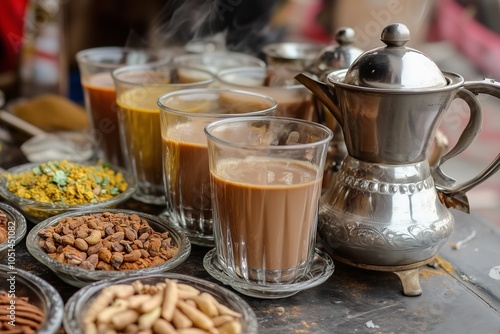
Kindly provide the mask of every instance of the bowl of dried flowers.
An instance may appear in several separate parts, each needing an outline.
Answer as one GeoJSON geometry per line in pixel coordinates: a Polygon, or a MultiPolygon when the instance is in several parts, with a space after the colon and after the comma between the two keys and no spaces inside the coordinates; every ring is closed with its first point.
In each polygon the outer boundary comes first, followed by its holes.
{"type": "Polygon", "coordinates": [[[0,195],[21,211],[28,219],[35,224],[49,217],[69,211],[77,211],[90,209],[113,208],[129,199],[136,190],[137,183],[133,176],[122,168],[105,163],[97,162],[78,163],[64,160],[59,161],[50,161],[42,163],[29,163],[10,168],[0,178],[0,195]]]}

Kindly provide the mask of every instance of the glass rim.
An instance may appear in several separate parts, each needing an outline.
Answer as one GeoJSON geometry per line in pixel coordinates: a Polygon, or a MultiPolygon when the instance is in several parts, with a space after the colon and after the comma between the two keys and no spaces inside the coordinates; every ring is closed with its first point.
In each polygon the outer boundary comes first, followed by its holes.
{"type": "Polygon", "coordinates": [[[228,118],[211,122],[204,127],[204,132],[209,142],[212,141],[229,147],[241,149],[256,150],[287,150],[304,149],[328,144],[333,137],[333,132],[326,126],[322,124],[301,119],[278,116],[253,116],[255,117],[235,118],[228,118]],[[261,146],[249,144],[244,144],[225,140],[215,136],[213,134],[214,129],[223,125],[232,123],[251,122],[256,122],[259,121],[276,121],[287,124],[294,123],[300,123],[320,130],[325,134],[325,138],[322,139],[315,142],[286,145],[274,145],[261,146]]]}
{"type": "MultiPolygon", "coordinates": [[[[216,57],[225,57],[234,58],[238,57],[253,61],[260,65],[253,67],[257,67],[266,68],[266,63],[262,60],[254,56],[243,53],[230,51],[214,51],[216,52],[200,53],[188,53],[182,54],[175,56],[172,60],[174,64],[182,64],[182,61],[188,60],[192,60],[208,58],[215,56],[216,57]]],[[[248,65],[243,66],[247,67],[248,65]]]]}
{"type": "MultiPolygon", "coordinates": [[[[78,63],[85,65],[92,65],[97,67],[106,68],[113,70],[123,66],[131,66],[126,64],[104,63],[97,61],[91,60],[87,57],[91,56],[103,54],[120,54],[128,51],[156,51],[153,49],[136,47],[107,46],[97,47],[81,50],[76,53],[75,58],[78,63]]],[[[167,64],[172,59],[168,55],[164,49],[160,49],[155,52],[165,52],[165,58],[145,63],[146,64],[167,64]]]]}
{"type": "Polygon", "coordinates": [[[125,84],[146,87],[180,87],[184,89],[191,87],[196,87],[202,85],[208,85],[216,81],[216,76],[214,73],[195,67],[169,63],[147,63],[149,64],[126,65],[118,68],[112,71],[111,75],[115,83],[125,84]],[[175,68],[184,69],[192,71],[197,71],[207,75],[210,78],[196,82],[182,83],[151,84],[146,84],[143,82],[137,82],[121,79],[118,76],[124,73],[132,73],[135,71],[142,70],[148,73],[165,73],[165,69],[172,69],[175,68]]]}
{"type": "Polygon", "coordinates": [[[186,89],[167,93],[161,96],[157,100],[157,104],[162,112],[169,112],[178,115],[185,116],[189,116],[217,118],[222,118],[233,117],[237,118],[261,115],[276,109],[278,105],[277,101],[273,98],[265,95],[247,91],[231,89],[211,88],[200,88],[196,89],[186,89]],[[208,94],[234,93],[241,95],[252,96],[271,103],[272,105],[265,109],[253,111],[245,113],[235,114],[225,114],[203,113],[193,113],[169,107],[162,103],[161,101],[177,95],[184,95],[201,94],[199,93],[208,94]]]}
{"type": "MultiPolygon", "coordinates": [[[[235,67],[226,69],[219,71],[216,75],[216,79],[224,84],[232,86],[237,87],[242,90],[248,89],[283,90],[287,90],[291,91],[296,90],[306,90],[308,91],[306,87],[300,83],[292,85],[282,86],[260,86],[246,85],[233,82],[223,79],[224,76],[230,74],[236,74],[240,73],[255,72],[256,70],[265,71],[266,75],[268,71],[274,68],[272,67],[255,67],[245,66],[243,67],[235,67]]],[[[279,70],[294,72],[294,71],[286,69],[287,68],[273,67],[279,70]]],[[[295,73],[298,74],[299,72],[295,73]]]]}

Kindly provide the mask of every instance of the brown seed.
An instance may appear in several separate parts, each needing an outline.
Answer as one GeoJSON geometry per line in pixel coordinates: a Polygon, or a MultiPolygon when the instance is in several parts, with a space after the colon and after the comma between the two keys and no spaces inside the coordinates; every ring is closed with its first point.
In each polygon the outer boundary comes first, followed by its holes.
{"type": "Polygon", "coordinates": [[[81,251],[87,251],[87,250],[89,247],[87,243],[84,239],[80,238],[76,238],[74,242],[74,247],[81,251]]]}
{"type": "Polygon", "coordinates": [[[103,247],[103,248],[100,249],[98,253],[99,260],[101,260],[107,263],[110,263],[112,257],[112,253],[108,249],[103,247]]]}
{"type": "Polygon", "coordinates": [[[88,261],[94,265],[95,267],[99,261],[98,256],[97,254],[92,254],[87,257],[86,261],[88,261]]]}
{"type": "Polygon", "coordinates": [[[141,252],[138,250],[133,250],[133,251],[125,255],[124,256],[124,262],[134,262],[140,259],[141,257],[141,252]]]}
{"type": "Polygon", "coordinates": [[[124,259],[124,257],[122,253],[118,252],[114,252],[112,255],[110,262],[110,263],[115,269],[119,269],[120,265],[123,263],[124,259]]]}
{"type": "Polygon", "coordinates": [[[124,228],[125,238],[131,241],[133,241],[137,238],[137,234],[136,231],[131,228],[124,228]]]}
{"type": "Polygon", "coordinates": [[[57,249],[54,243],[54,240],[52,239],[48,239],[45,241],[45,245],[44,249],[48,254],[56,252],[57,249]]]}
{"type": "Polygon", "coordinates": [[[103,245],[101,241],[100,242],[94,245],[90,246],[89,247],[87,250],[87,254],[89,255],[93,254],[97,254],[102,247],[103,245]]]}
{"type": "Polygon", "coordinates": [[[123,240],[124,240],[125,234],[123,231],[119,231],[121,232],[116,232],[110,236],[110,237],[109,241],[114,242],[119,242],[123,240]]]}

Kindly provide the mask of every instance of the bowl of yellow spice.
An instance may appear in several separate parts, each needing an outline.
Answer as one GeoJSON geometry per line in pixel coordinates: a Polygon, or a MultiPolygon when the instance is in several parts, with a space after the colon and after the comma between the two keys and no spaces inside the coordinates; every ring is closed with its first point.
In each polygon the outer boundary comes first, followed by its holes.
{"type": "Polygon", "coordinates": [[[10,168],[0,178],[0,195],[20,210],[29,220],[35,224],[45,219],[65,212],[92,209],[98,209],[113,208],[129,199],[136,190],[137,183],[131,174],[122,168],[105,163],[95,162],[78,163],[64,160],[59,161],[50,161],[43,163],[29,163],[10,168]]]}

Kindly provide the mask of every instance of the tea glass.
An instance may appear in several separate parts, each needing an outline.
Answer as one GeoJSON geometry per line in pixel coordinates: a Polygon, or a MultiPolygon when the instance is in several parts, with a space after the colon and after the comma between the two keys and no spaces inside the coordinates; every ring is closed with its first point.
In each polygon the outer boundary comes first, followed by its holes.
{"type": "Polygon", "coordinates": [[[174,57],[173,62],[176,64],[186,66],[195,67],[207,70],[215,74],[225,69],[241,67],[265,67],[266,65],[264,61],[256,57],[242,53],[234,52],[222,52],[213,52],[197,54],[184,54],[174,57]]]}
{"type": "Polygon", "coordinates": [[[79,68],[84,95],[84,101],[90,125],[90,129],[98,150],[98,158],[119,166],[125,166],[120,146],[119,132],[115,88],[111,74],[114,69],[127,65],[157,62],[167,63],[170,59],[165,51],[119,47],[99,47],[80,51],[75,55],[79,68]]]}
{"type": "Polygon", "coordinates": [[[212,202],[208,159],[207,140],[203,130],[205,126],[214,121],[231,117],[237,118],[253,116],[273,115],[277,104],[275,100],[269,97],[248,92],[217,89],[191,89],[167,94],[160,97],[158,101],[160,108],[162,142],[163,140],[163,158],[165,189],[167,208],[162,215],[167,215],[170,220],[180,226],[188,236],[192,243],[205,246],[213,246],[212,202]]]}
{"type": "Polygon", "coordinates": [[[271,68],[240,67],[220,71],[217,75],[217,84],[220,88],[245,90],[269,96],[275,99],[278,103],[276,116],[297,118],[307,120],[313,120],[315,116],[314,111],[313,95],[306,87],[296,81],[294,77],[298,72],[287,69],[275,67],[271,68]]]}
{"type": "Polygon", "coordinates": [[[162,151],[162,142],[160,130],[160,113],[157,102],[158,98],[166,93],[184,89],[208,87],[214,82],[215,76],[209,72],[194,68],[161,64],[152,64],[150,65],[138,65],[122,67],[112,72],[117,95],[118,117],[122,148],[124,154],[126,167],[138,181],[138,187],[133,197],[142,202],[157,205],[165,205],[165,196],[163,182],[162,151]],[[196,75],[198,81],[185,80],[185,73],[196,75]]]}
{"type": "Polygon", "coordinates": [[[280,117],[250,117],[238,119],[228,119],[214,122],[206,126],[205,133],[208,139],[209,164],[211,177],[215,255],[207,254],[204,261],[205,268],[214,277],[221,278],[240,292],[257,297],[275,298],[284,296],[280,292],[304,278],[303,282],[284,294],[292,294],[331,275],[333,268],[327,255],[319,254],[326,257],[323,269],[314,277],[307,277],[317,253],[315,249],[317,218],[324,164],[329,142],[333,136],[331,130],[320,124],[302,120],[280,117]],[[217,270],[217,266],[225,272],[225,279],[217,270]],[[215,259],[206,259],[212,255],[215,259]]]}

